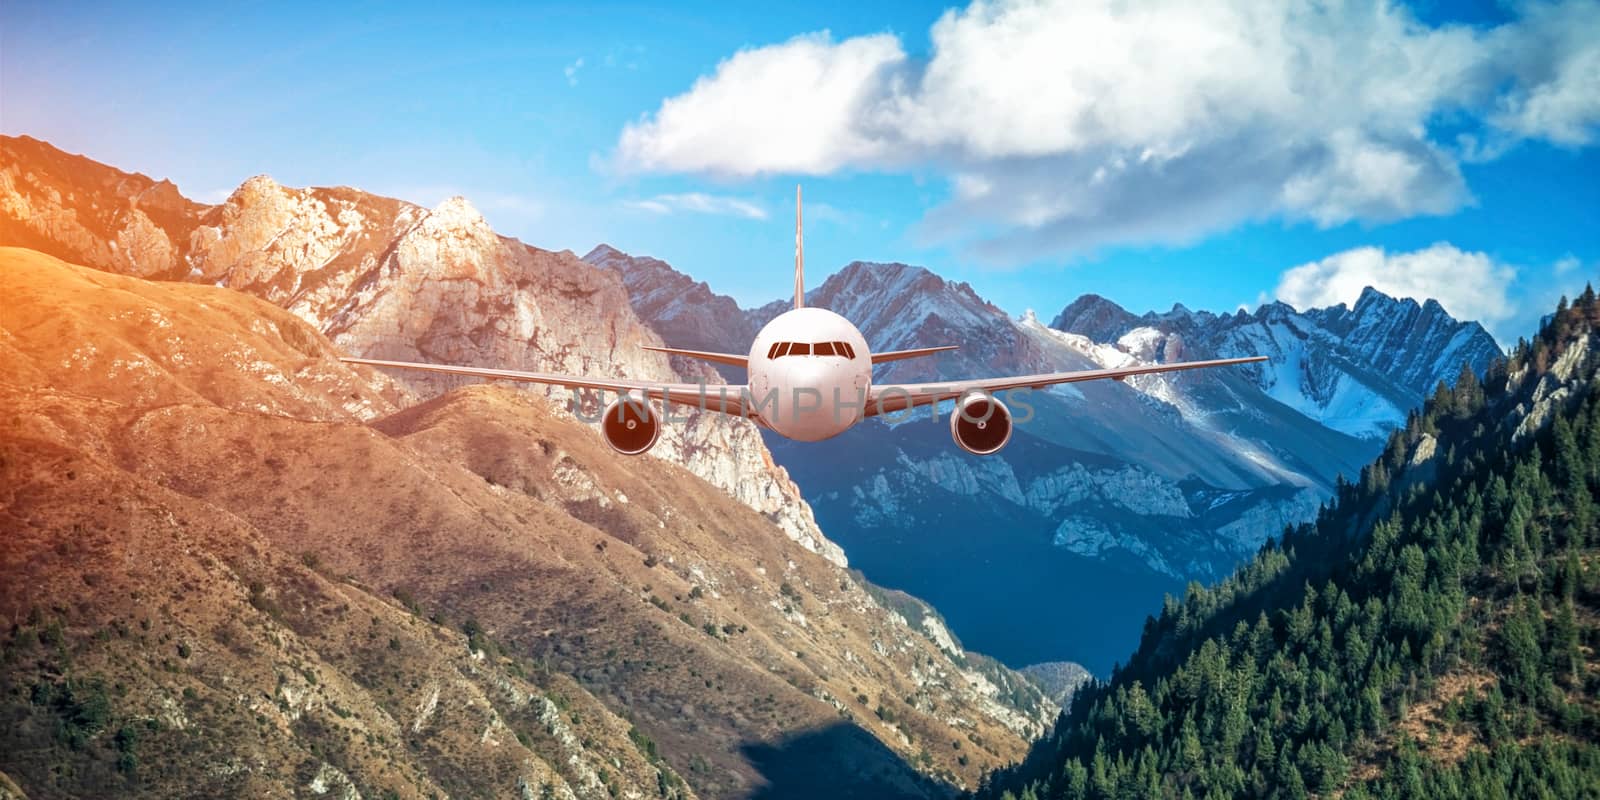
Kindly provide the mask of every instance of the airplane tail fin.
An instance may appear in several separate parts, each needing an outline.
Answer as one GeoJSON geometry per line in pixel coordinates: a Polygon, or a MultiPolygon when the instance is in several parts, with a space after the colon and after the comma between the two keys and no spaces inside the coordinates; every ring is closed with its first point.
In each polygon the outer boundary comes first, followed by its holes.
{"type": "Polygon", "coordinates": [[[796,218],[794,308],[798,309],[804,306],[803,246],[802,235],[801,194],[801,187],[797,184],[796,193],[796,218]]]}

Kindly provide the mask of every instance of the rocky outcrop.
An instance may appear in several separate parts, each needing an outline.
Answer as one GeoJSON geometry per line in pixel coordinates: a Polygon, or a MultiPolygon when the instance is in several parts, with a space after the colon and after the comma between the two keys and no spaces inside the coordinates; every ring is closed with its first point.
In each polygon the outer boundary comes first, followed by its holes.
{"type": "Polygon", "coordinates": [[[0,137],[0,244],[26,246],[64,258],[139,277],[175,278],[182,274],[187,234],[204,207],[182,197],[171,182],[116,170],[80,156],[67,154],[31,137],[0,137]]]}
{"type": "Polygon", "coordinates": [[[1584,378],[1593,372],[1593,363],[1600,351],[1600,336],[1591,333],[1573,340],[1547,371],[1540,372],[1530,368],[1508,376],[1508,383],[1524,388],[1525,399],[1515,405],[1510,412],[1510,419],[1516,423],[1512,441],[1520,441],[1542,430],[1563,407],[1581,396],[1579,389],[1584,378]]]}

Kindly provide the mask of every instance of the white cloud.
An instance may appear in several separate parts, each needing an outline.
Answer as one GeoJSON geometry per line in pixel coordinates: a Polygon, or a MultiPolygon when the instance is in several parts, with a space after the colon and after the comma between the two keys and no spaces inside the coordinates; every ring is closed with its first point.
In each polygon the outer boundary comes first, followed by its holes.
{"type": "Polygon", "coordinates": [[[699,78],[688,93],[665,100],[653,118],[625,127],[618,148],[621,167],[649,171],[687,171],[744,176],[773,172],[824,173],[881,156],[881,143],[873,136],[855,129],[881,100],[885,69],[906,59],[897,39],[887,34],[848,39],[837,44],[824,32],[798,37],[778,46],[742,50],[720,64],[713,76],[699,78]]]}
{"type": "Polygon", "coordinates": [[[565,67],[563,72],[570,86],[575,86],[579,83],[577,75],[584,65],[584,57],[579,57],[573,62],[565,67]]]}
{"type": "Polygon", "coordinates": [[[1519,310],[1509,299],[1511,286],[1518,279],[1518,271],[1482,252],[1463,251],[1450,244],[1441,242],[1421,250],[1405,253],[1389,253],[1378,247],[1353,248],[1289,270],[1282,275],[1275,292],[1277,298],[1299,309],[1355,303],[1364,288],[1371,287],[1393,297],[1438,301],[1448,313],[1461,320],[1476,320],[1488,327],[1517,316],[1519,310]]]}
{"type": "Polygon", "coordinates": [[[635,209],[663,215],[679,212],[687,212],[739,217],[763,221],[769,217],[767,211],[755,203],[739,198],[692,192],[677,194],[662,194],[646,199],[626,201],[623,205],[635,209]]]}
{"type": "Polygon", "coordinates": [[[1430,136],[1429,124],[1446,117],[1475,137],[1460,145],[1483,157],[1529,137],[1574,147],[1591,143],[1600,119],[1600,6],[1578,1],[1528,8],[1518,20],[1491,30],[1421,24],[1402,6],[1378,0],[1351,3],[1155,0],[1143,4],[1104,0],[979,1],[945,13],[932,27],[930,57],[913,60],[891,33],[833,41],[825,31],[739,52],[621,133],[612,163],[625,170],[751,176],[778,173],[827,174],[846,170],[933,171],[951,179],[951,197],[923,225],[927,237],[963,239],[992,260],[1004,261],[1122,242],[1183,242],[1250,219],[1274,217],[1326,226],[1449,212],[1472,200],[1457,164],[1463,154],[1430,136]]]}
{"type": "Polygon", "coordinates": [[[1491,118],[1494,127],[1513,137],[1539,138],[1572,148],[1594,143],[1600,117],[1600,2],[1571,2],[1553,5],[1530,4],[1521,25],[1502,27],[1487,38],[1511,72],[1515,82],[1513,88],[1498,99],[1498,107],[1491,118]]]}

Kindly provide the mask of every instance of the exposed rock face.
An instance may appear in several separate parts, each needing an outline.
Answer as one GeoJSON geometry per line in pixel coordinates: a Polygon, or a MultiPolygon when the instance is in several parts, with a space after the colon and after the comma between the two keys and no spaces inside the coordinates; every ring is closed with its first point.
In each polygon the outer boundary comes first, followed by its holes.
{"type": "MultiPolygon", "coordinates": [[[[545,251],[496,234],[466,199],[452,198],[433,210],[343,187],[293,190],[260,175],[245,182],[221,206],[207,207],[184,200],[171,184],[117,171],[85,158],[67,155],[33,139],[0,138],[0,244],[47,245],[44,249],[100,269],[145,277],[184,278],[244,291],[264,298],[311,322],[350,355],[676,382],[704,376],[678,374],[664,356],[639,348],[661,340],[637,320],[617,272],[592,267],[566,252],[545,251]]],[[[773,462],[752,423],[695,411],[687,423],[667,426],[651,455],[679,463],[772,519],[793,540],[843,566],[844,551],[822,534],[798,489],[773,462]]],[[[395,372],[392,380],[424,399],[471,381],[447,376],[395,372]]],[[[547,391],[559,404],[571,396],[563,390],[547,391]]]]}
{"type": "Polygon", "coordinates": [[[1442,381],[1453,383],[1465,363],[1480,375],[1503,352],[1479,323],[1453,320],[1437,302],[1392,298],[1368,287],[1352,309],[1342,305],[1299,312],[1284,303],[1267,303],[1252,313],[1216,314],[1177,307],[1168,313],[1133,316],[1103,298],[1086,296],[1065,307],[1051,326],[1100,341],[1115,341],[1124,349],[1150,361],[1211,358],[1268,355],[1270,362],[1241,368],[1271,398],[1327,426],[1355,436],[1382,440],[1442,381]]]}
{"type": "Polygon", "coordinates": [[[1525,388],[1526,399],[1514,406],[1509,413],[1510,419],[1515,422],[1514,441],[1520,441],[1544,428],[1562,404],[1569,404],[1579,397],[1575,389],[1585,376],[1593,372],[1596,353],[1600,351],[1600,335],[1590,334],[1573,341],[1551,367],[1542,374],[1531,368],[1509,375],[1509,383],[1525,388]]]}
{"type": "Polygon", "coordinates": [[[1491,362],[1505,354],[1478,322],[1454,320],[1437,301],[1429,299],[1420,304],[1411,298],[1395,299],[1368,286],[1351,309],[1342,304],[1306,312],[1307,316],[1338,337],[1343,348],[1414,394],[1417,404],[1441,382],[1453,383],[1464,363],[1481,375],[1491,362]]]}
{"type": "Polygon", "coordinates": [[[1023,669],[1023,673],[1034,679],[1048,694],[1064,707],[1069,704],[1072,696],[1079,688],[1094,678],[1080,665],[1070,662],[1046,662],[1039,664],[1031,665],[1023,669]]]}
{"type": "Polygon", "coordinates": [[[1138,318],[1112,301],[1097,294],[1085,294],[1070,303],[1060,312],[1051,326],[1060,330],[1081,334],[1096,342],[1114,342],[1126,331],[1136,326],[1138,318]]]}
{"type": "Polygon", "coordinates": [[[187,233],[204,207],[182,197],[170,181],[155,181],[141,174],[121,172],[79,156],[69,155],[30,137],[0,137],[0,242],[30,247],[78,262],[104,265],[105,269],[141,277],[176,278],[184,271],[182,258],[187,242],[187,233]]]}
{"type": "Polygon", "coordinates": [[[219,206],[209,209],[189,236],[191,278],[251,293],[287,308],[322,329],[337,307],[345,302],[354,284],[368,277],[393,242],[427,215],[423,208],[342,188],[291,190],[262,175],[247,180],[219,206]]]}
{"type": "Polygon", "coordinates": [[[713,351],[737,342],[749,343],[757,332],[746,315],[731,298],[714,294],[705,282],[697,282],[659,259],[631,256],[602,243],[583,257],[584,262],[618,273],[630,297],[635,313],[663,338],[678,347],[713,351]]]}

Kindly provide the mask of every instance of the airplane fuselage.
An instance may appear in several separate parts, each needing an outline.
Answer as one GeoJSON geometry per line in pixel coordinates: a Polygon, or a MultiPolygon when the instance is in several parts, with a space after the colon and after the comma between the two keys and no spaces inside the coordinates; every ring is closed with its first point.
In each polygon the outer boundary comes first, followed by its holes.
{"type": "Polygon", "coordinates": [[[871,380],[871,354],[864,337],[850,321],[831,311],[813,306],[788,310],[764,326],[754,339],[748,357],[748,380],[750,395],[759,421],[787,438],[803,441],[817,441],[836,436],[863,419],[871,380]]]}

